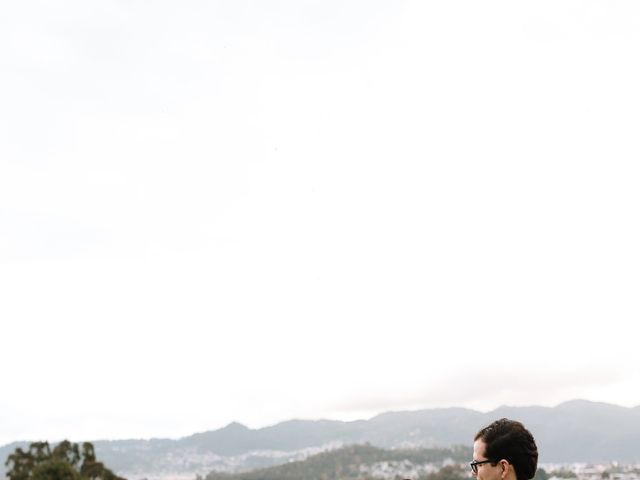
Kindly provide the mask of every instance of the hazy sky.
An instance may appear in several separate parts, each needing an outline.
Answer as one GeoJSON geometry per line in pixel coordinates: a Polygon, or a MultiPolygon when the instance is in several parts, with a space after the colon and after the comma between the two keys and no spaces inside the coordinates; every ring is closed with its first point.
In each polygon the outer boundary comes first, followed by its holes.
{"type": "Polygon", "coordinates": [[[633,406],[640,404],[638,345],[640,246],[640,4],[634,0],[441,1],[321,0],[244,1],[4,1],[0,6],[0,405],[0,444],[14,440],[176,437],[219,427],[235,420],[256,428],[291,418],[365,418],[382,411],[452,406],[489,410],[501,405],[553,405],[575,397],[633,406]]]}

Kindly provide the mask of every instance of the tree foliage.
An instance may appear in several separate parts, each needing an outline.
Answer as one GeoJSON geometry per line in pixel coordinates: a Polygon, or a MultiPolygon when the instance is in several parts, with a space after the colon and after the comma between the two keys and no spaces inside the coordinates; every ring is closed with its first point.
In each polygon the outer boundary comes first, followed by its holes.
{"type": "Polygon", "coordinates": [[[536,472],[534,477],[533,480],[548,480],[550,477],[549,473],[544,469],[540,467],[539,467],[536,472]]]}
{"type": "Polygon", "coordinates": [[[442,467],[439,471],[427,474],[424,480],[469,480],[470,476],[468,470],[463,468],[459,465],[447,465],[442,467]]]}
{"type": "Polygon", "coordinates": [[[561,469],[551,471],[548,476],[555,477],[566,479],[573,479],[577,478],[577,474],[574,472],[565,468],[561,468],[561,469]]]}
{"type": "Polygon", "coordinates": [[[6,475],[9,480],[126,480],[116,475],[101,462],[97,461],[93,445],[88,442],[83,443],[81,448],[78,444],[66,440],[56,445],[52,450],[48,442],[33,442],[26,451],[19,447],[13,453],[9,455],[5,463],[8,468],[6,475]]]}

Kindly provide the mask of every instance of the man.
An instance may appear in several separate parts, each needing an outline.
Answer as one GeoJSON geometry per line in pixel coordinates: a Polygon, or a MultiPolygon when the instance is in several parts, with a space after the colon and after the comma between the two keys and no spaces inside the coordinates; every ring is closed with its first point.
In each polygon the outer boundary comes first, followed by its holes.
{"type": "Polygon", "coordinates": [[[473,460],[470,465],[473,473],[477,480],[529,480],[533,478],[537,467],[538,453],[535,441],[531,433],[519,422],[504,418],[494,422],[480,430],[474,438],[473,455],[473,460]]]}

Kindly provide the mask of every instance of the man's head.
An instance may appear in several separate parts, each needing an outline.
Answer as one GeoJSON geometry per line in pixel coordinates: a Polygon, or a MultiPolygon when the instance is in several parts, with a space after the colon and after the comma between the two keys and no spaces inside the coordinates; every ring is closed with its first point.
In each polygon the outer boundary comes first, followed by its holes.
{"type": "Polygon", "coordinates": [[[519,422],[504,418],[494,422],[480,430],[474,438],[474,448],[472,468],[477,480],[530,480],[535,474],[537,466],[538,454],[536,443],[531,433],[519,422]]]}

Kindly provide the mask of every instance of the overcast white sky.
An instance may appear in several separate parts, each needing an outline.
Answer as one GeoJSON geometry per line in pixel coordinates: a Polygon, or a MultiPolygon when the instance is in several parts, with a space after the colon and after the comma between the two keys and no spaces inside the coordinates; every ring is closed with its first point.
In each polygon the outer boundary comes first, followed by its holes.
{"type": "Polygon", "coordinates": [[[553,405],[577,397],[629,406],[640,405],[637,327],[640,311],[640,165],[640,3],[633,1],[424,1],[338,0],[226,1],[3,1],[0,8],[0,444],[14,440],[176,437],[220,427],[235,420],[256,428],[291,418],[365,418],[382,411],[452,406],[489,410],[501,405],[553,405]]]}

